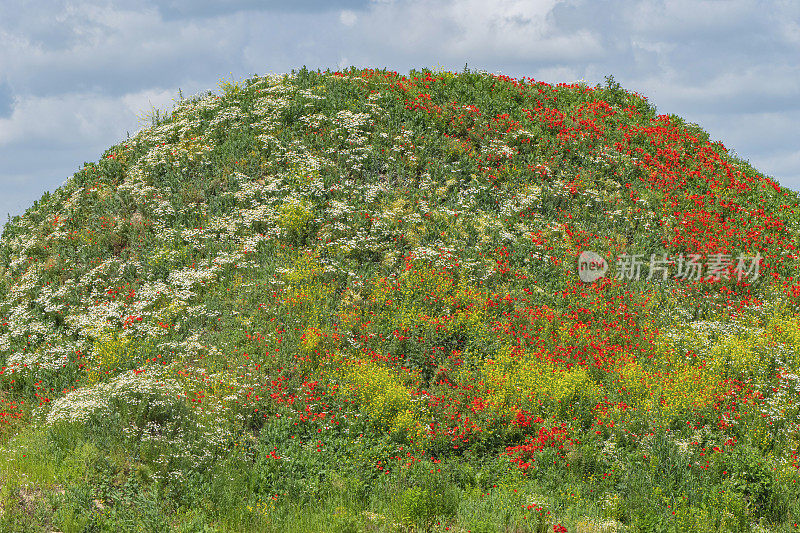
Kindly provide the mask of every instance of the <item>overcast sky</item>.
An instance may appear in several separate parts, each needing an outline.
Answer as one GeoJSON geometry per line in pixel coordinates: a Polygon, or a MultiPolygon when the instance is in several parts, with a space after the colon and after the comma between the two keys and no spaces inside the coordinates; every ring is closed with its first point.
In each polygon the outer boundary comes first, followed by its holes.
{"type": "Polygon", "coordinates": [[[554,83],[580,81],[595,85],[611,73],[624,88],[646,95],[661,113],[674,113],[700,125],[716,139],[784,186],[800,191],[800,2],[793,0],[627,0],[291,0],[286,2],[249,0],[91,1],[6,0],[0,3],[0,226],[10,215],[20,214],[47,190],[53,190],[88,161],[97,161],[104,150],[145,125],[141,118],[154,108],[170,110],[180,88],[185,96],[217,89],[222,78],[241,80],[255,74],[280,73],[300,68],[338,69],[350,66],[384,68],[407,74],[410,68],[437,67],[461,72],[464,67],[554,83]]]}

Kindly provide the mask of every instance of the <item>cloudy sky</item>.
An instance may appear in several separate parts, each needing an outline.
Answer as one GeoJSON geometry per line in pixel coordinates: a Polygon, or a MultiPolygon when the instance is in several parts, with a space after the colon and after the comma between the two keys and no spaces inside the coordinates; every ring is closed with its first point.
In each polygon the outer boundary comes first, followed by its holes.
{"type": "Polygon", "coordinates": [[[306,66],[310,68],[378,67],[408,73],[410,68],[438,67],[460,72],[465,67],[555,83],[582,80],[593,86],[612,73],[624,88],[646,95],[661,113],[674,113],[702,126],[717,140],[784,186],[800,191],[800,2],[793,0],[614,0],[254,0],[90,1],[8,0],[0,3],[0,224],[23,211],[46,190],[53,190],[88,161],[97,161],[105,149],[139,130],[151,109],[169,110],[180,89],[185,96],[219,88],[221,78],[241,80],[254,74],[280,73],[306,66]]]}

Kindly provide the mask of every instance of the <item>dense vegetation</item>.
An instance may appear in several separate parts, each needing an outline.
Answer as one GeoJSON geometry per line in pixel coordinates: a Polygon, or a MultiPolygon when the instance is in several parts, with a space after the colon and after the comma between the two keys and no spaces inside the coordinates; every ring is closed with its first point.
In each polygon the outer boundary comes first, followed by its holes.
{"type": "Polygon", "coordinates": [[[349,70],[323,73],[303,70],[287,75],[223,82],[220,91],[181,100],[135,136],[111,148],[6,226],[0,245],[0,445],[2,524],[12,531],[792,531],[800,520],[798,477],[800,334],[798,323],[798,198],[677,116],[659,115],[644,97],[624,90],[610,76],[602,86],[552,84],[475,72],[349,70]],[[676,263],[659,275],[626,276],[623,269],[586,284],[576,276],[576,257],[587,249],[612,260],[641,254],[643,274],[655,258],[676,263]],[[681,277],[679,271],[692,256],[720,268],[681,277]],[[743,276],[741,260],[753,258],[743,276]]]}

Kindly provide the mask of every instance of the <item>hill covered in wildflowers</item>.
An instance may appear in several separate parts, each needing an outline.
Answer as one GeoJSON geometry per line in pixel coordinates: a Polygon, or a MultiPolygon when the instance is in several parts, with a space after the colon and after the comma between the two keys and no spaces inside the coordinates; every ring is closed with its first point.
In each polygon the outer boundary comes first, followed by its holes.
{"type": "Polygon", "coordinates": [[[7,530],[22,531],[794,531],[800,518],[797,451],[800,444],[800,330],[798,326],[798,198],[678,116],[658,114],[645,97],[622,89],[610,76],[602,86],[557,85],[478,72],[302,71],[222,83],[220,91],[182,99],[133,137],[111,148],[6,225],[0,244],[0,485],[1,520],[7,530]]]}

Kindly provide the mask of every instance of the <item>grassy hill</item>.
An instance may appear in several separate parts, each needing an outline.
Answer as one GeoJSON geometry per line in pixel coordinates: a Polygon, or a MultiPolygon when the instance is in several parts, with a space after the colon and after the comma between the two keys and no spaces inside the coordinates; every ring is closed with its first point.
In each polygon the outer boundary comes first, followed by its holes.
{"type": "Polygon", "coordinates": [[[794,531],[800,518],[797,451],[800,444],[800,331],[798,324],[799,198],[717,144],[698,126],[673,115],[659,115],[643,96],[623,90],[610,76],[602,86],[558,85],[475,72],[357,70],[316,72],[306,70],[221,84],[221,91],[179,100],[171,111],[154,113],[151,126],[107,151],[5,226],[0,247],[0,492],[2,524],[7,531],[794,531]],[[585,251],[601,255],[611,267],[605,277],[583,283],[576,262],[585,251]]]}

